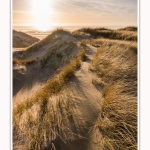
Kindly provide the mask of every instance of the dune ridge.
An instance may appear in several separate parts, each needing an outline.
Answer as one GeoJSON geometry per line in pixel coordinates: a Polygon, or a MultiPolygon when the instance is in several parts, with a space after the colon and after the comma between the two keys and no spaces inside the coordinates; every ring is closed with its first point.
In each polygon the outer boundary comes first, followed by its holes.
{"type": "Polygon", "coordinates": [[[119,149],[124,150],[137,149],[137,56],[138,52],[137,45],[137,27],[127,27],[122,29],[114,30],[103,28],[83,28],[72,32],[62,29],[55,29],[50,35],[28,47],[23,51],[18,51],[14,52],[13,57],[14,61],[13,66],[13,148],[15,150],[29,149],[44,150],[52,149],[55,150],[102,150],[114,150],[119,149]]]}

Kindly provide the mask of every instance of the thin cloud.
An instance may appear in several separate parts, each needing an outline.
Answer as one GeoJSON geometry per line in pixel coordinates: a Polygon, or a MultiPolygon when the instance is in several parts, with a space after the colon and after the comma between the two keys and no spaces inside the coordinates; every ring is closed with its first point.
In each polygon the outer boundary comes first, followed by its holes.
{"type": "Polygon", "coordinates": [[[137,5],[137,1],[135,0],[105,0],[105,2],[98,0],[67,0],[59,1],[61,0],[57,0],[55,1],[59,3],[57,4],[56,4],[59,8],[60,9],[55,8],[58,10],[62,12],[66,12],[72,10],[72,11],[81,12],[81,11],[88,12],[105,13],[118,13],[117,11],[121,11],[119,13],[127,11],[126,12],[126,13],[130,13],[135,11],[136,13],[137,5]],[[132,10],[134,11],[129,11],[132,10]]]}
{"type": "MultiPolygon", "coordinates": [[[[109,24],[116,24],[116,25],[121,23],[123,24],[128,23],[126,24],[133,23],[133,21],[136,25],[137,21],[137,0],[104,0],[106,1],[98,0],[51,0],[51,4],[50,9],[52,9],[53,14],[51,16],[50,20],[54,23],[68,23],[72,24],[77,23],[75,24],[81,23],[85,23],[98,24],[102,23],[109,24]]],[[[25,14],[26,11],[26,16],[33,16],[31,15],[30,15],[32,10],[31,3],[30,5],[31,0],[14,0],[14,8],[13,13],[16,14],[23,13],[21,14],[25,14]]]]}

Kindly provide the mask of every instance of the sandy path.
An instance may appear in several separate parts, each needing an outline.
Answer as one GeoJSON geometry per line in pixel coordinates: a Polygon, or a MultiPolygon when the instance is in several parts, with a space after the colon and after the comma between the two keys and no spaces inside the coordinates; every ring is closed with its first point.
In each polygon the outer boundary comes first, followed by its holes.
{"type": "MultiPolygon", "coordinates": [[[[102,100],[103,99],[100,90],[95,87],[92,82],[92,79],[94,75],[89,69],[89,66],[91,62],[94,57],[97,50],[95,47],[88,45],[88,49],[87,47],[86,52],[87,59],[84,63],[83,61],[81,68],[76,72],[75,77],[69,86],[69,90],[71,91],[73,107],[72,106],[74,125],[75,123],[74,127],[70,127],[73,132],[79,136],[82,136],[88,138],[88,134],[89,132],[95,124],[95,123],[100,112],[100,108],[102,100]]],[[[77,143],[78,145],[78,149],[80,150],[80,146],[81,148],[82,146],[82,150],[87,150],[87,149],[91,150],[94,149],[90,146],[90,142],[81,138],[81,143],[77,143]]],[[[74,139],[75,140],[79,139],[79,137],[75,136],[74,139]]]]}

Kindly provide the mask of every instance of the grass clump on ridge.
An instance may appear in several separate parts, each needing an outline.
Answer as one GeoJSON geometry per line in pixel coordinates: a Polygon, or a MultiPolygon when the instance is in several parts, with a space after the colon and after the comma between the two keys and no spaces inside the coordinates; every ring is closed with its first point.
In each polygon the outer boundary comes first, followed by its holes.
{"type": "Polygon", "coordinates": [[[73,48],[73,47],[77,45],[73,42],[71,41],[68,42],[61,42],[61,43],[54,46],[50,48],[50,49],[40,61],[41,67],[44,67],[45,66],[47,62],[50,58],[52,55],[55,56],[52,54],[56,54],[57,57],[61,59],[63,56],[69,54],[69,53],[73,48]],[[60,51],[59,51],[61,47],[64,47],[64,48],[60,51]],[[67,46],[65,47],[63,46],[67,46]]]}
{"type": "Polygon", "coordinates": [[[138,28],[134,26],[126,26],[128,27],[117,29],[119,30],[132,31],[133,31],[137,32],[138,28]]]}
{"type": "MultiPolygon", "coordinates": [[[[33,149],[40,150],[50,146],[51,142],[53,145],[53,140],[59,138],[61,142],[65,143],[65,140],[67,140],[66,134],[65,133],[65,137],[63,133],[67,130],[67,127],[65,123],[65,122],[70,120],[68,119],[73,116],[72,110],[70,108],[70,103],[71,95],[62,93],[61,95],[53,97],[48,100],[44,99],[44,100],[37,104],[36,104],[30,108],[25,109],[23,115],[22,113],[21,117],[15,116],[13,120],[13,149],[16,150],[29,149],[33,149]],[[62,107],[63,109],[64,114],[61,114],[60,110],[61,110],[62,107]]],[[[54,149],[54,144],[53,147],[54,149]]]]}
{"type": "Polygon", "coordinates": [[[82,49],[79,53],[79,58],[81,61],[85,61],[86,57],[85,53],[85,49],[82,49]]]}
{"type": "Polygon", "coordinates": [[[35,43],[34,44],[30,46],[24,51],[23,52],[24,55],[31,52],[36,51],[42,47],[53,42],[59,38],[61,34],[70,34],[70,32],[62,28],[58,28],[54,30],[53,29],[52,33],[51,33],[46,37],[40,41],[35,43]]]}
{"type": "Polygon", "coordinates": [[[126,43],[123,41],[118,44],[114,42],[115,43],[108,43],[108,41],[102,44],[97,53],[93,61],[93,65],[96,72],[99,77],[101,77],[104,83],[104,87],[103,94],[104,98],[101,110],[101,114],[99,117],[97,124],[96,124],[102,136],[102,146],[104,150],[114,150],[118,149],[123,150],[137,150],[137,53],[134,52],[132,48],[133,44],[126,43]]]}
{"type": "Polygon", "coordinates": [[[84,34],[89,34],[90,36],[91,37],[95,39],[100,38],[111,39],[118,40],[133,41],[137,41],[137,32],[135,32],[131,30],[112,30],[104,28],[83,28],[81,29],[80,29],[76,31],[74,31],[75,34],[86,33],[84,34]]]}
{"type": "Polygon", "coordinates": [[[22,60],[17,58],[13,58],[13,64],[25,64],[23,65],[27,64],[31,64],[35,62],[35,59],[30,59],[22,60]]]}

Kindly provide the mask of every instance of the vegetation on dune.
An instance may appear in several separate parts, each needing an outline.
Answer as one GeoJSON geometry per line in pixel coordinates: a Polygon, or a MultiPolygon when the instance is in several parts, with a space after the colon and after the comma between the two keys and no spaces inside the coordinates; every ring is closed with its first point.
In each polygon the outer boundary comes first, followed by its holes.
{"type": "Polygon", "coordinates": [[[108,150],[106,149],[114,150],[118,149],[122,150],[131,149],[137,149],[137,53],[133,52],[133,47],[134,43],[128,44],[123,41],[119,43],[113,42],[105,41],[98,50],[93,63],[93,68],[99,77],[101,77],[103,81],[105,86],[103,91],[104,101],[101,110],[101,114],[98,119],[96,126],[98,127],[100,132],[102,136],[102,143],[103,149],[108,150]]]}
{"type": "Polygon", "coordinates": [[[133,26],[128,26],[128,27],[117,29],[120,30],[133,31],[137,32],[138,28],[133,26]]]}
{"type": "Polygon", "coordinates": [[[35,62],[35,59],[28,59],[24,60],[16,58],[13,58],[13,64],[22,64],[26,65],[27,64],[31,64],[35,62]]]}
{"type": "Polygon", "coordinates": [[[47,62],[48,60],[56,50],[57,48],[58,47],[54,47],[50,48],[50,49],[40,61],[41,67],[45,67],[44,66],[47,62]]]}
{"type": "Polygon", "coordinates": [[[89,41],[88,42],[88,43],[95,47],[99,48],[100,47],[105,44],[105,46],[106,44],[108,49],[113,45],[117,45],[116,48],[117,46],[124,47],[126,46],[124,45],[129,45],[130,46],[130,50],[137,54],[138,53],[137,48],[137,42],[133,41],[125,41],[119,40],[105,39],[93,39],[89,41]]]}
{"type": "Polygon", "coordinates": [[[41,99],[48,99],[49,96],[53,94],[56,94],[61,91],[60,89],[65,85],[66,81],[67,81],[72,77],[75,75],[75,70],[79,68],[81,65],[81,61],[83,61],[83,58],[85,54],[84,51],[86,50],[81,50],[81,51],[75,59],[73,60],[66,66],[64,68],[58,75],[58,76],[52,79],[51,79],[48,81],[47,82],[42,90],[35,95],[31,100],[26,100],[28,101],[17,105],[17,108],[14,109],[14,114],[21,114],[23,113],[21,112],[25,109],[25,107],[31,107],[34,103],[39,101],[41,99]],[[22,111],[21,110],[20,112],[20,107],[21,109],[22,111]],[[24,108],[22,108],[23,106],[24,108]]]}
{"type": "Polygon", "coordinates": [[[87,41],[86,40],[82,40],[80,43],[80,46],[84,48],[86,47],[87,41]]]}
{"type": "Polygon", "coordinates": [[[27,49],[23,51],[23,55],[24,55],[31,52],[36,51],[36,50],[38,47],[38,43],[42,42],[40,41],[38,42],[37,42],[33,44],[26,48],[27,49]]]}
{"type": "Polygon", "coordinates": [[[96,29],[88,28],[84,28],[80,29],[74,32],[75,33],[77,34],[84,33],[91,35],[89,36],[95,39],[98,38],[106,38],[119,40],[132,41],[137,41],[137,34],[136,32],[132,32],[129,30],[112,30],[104,28],[94,28],[96,29]]]}
{"type": "MultiPolygon", "coordinates": [[[[90,36],[88,37],[97,38],[106,38],[119,40],[132,41],[137,41],[137,32],[133,32],[138,28],[134,27],[128,27],[120,29],[116,30],[113,30],[105,28],[83,28],[76,31],[73,31],[72,34],[81,34],[80,33],[90,36]]],[[[60,37],[60,35],[67,34],[71,34],[69,31],[61,28],[59,28],[54,30],[53,30],[51,34],[50,34],[45,38],[43,40],[36,43],[35,43],[27,48],[23,53],[24,54],[35,51],[44,45],[46,45],[50,43],[55,41],[56,39],[60,37]]]]}
{"type": "MultiPolygon", "coordinates": [[[[94,126],[99,132],[101,136],[101,140],[97,149],[110,150],[137,150],[137,73],[137,56],[138,52],[137,47],[137,27],[127,27],[122,29],[114,30],[103,28],[83,28],[72,33],[73,34],[83,34],[91,37],[87,40],[83,39],[80,43],[80,49],[72,61],[69,54],[77,43],[71,41],[59,42],[51,47],[40,61],[41,67],[45,66],[52,56],[63,62],[63,57],[67,55],[67,63],[64,63],[61,71],[53,78],[47,81],[43,87],[32,97],[17,103],[13,106],[13,149],[16,150],[28,149],[33,150],[33,149],[40,150],[46,147],[50,149],[56,149],[53,141],[58,138],[63,142],[60,144],[66,144],[67,139],[71,134],[67,127],[73,122],[74,115],[71,108],[71,97],[69,94],[63,93],[63,90],[72,77],[74,77],[76,70],[81,67],[81,62],[86,59],[86,51],[87,43],[98,48],[95,56],[89,69],[95,73],[92,79],[92,83],[97,87],[100,86],[102,91],[103,99],[102,105],[100,109],[100,113],[94,126]]],[[[71,34],[70,32],[60,28],[55,30],[43,40],[31,46],[23,54],[37,50],[36,49],[53,42],[64,34],[71,34]]],[[[33,63],[35,59],[22,60],[15,58],[13,60],[13,64],[28,64],[33,63]]]]}
{"type": "Polygon", "coordinates": [[[85,60],[84,59],[85,51],[84,49],[78,53],[77,57],[73,60],[66,66],[64,68],[58,75],[58,76],[48,81],[42,89],[34,95],[34,97],[28,99],[22,102],[16,104],[13,109],[13,123],[14,145],[14,149],[20,149],[24,148],[31,149],[37,149],[39,150],[45,146],[47,146],[46,142],[50,143],[54,137],[58,136],[61,138],[60,134],[62,135],[63,130],[64,126],[64,120],[65,120],[72,115],[71,112],[69,105],[69,96],[66,97],[68,98],[62,99],[58,99],[56,102],[56,106],[54,107],[50,100],[54,94],[56,97],[58,93],[61,95],[60,93],[69,80],[69,79],[75,75],[75,71],[81,66],[81,61],[85,60]],[[56,109],[61,109],[63,108],[67,109],[66,110],[66,114],[62,116],[59,114],[59,110],[56,109]],[[37,107],[36,110],[37,115],[36,115],[32,113],[34,107],[37,107]],[[38,125],[39,123],[40,121],[40,125],[38,125]],[[46,136],[47,138],[44,137],[46,136]]]}
{"type": "Polygon", "coordinates": [[[47,100],[48,99],[42,99],[44,100],[38,102],[38,104],[34,104],[32,107],[28,108],[25,109],[23,114],[19,117],[17,116],[13,116],[13,135],[14,133],[13,140],[13,149],[16,150],[20,150],[27,149],[31,150],[36,149],[34,150],[39,150],[43,149],[47,147],[47,149],[55,149],[55,145],[53,144],[53,140],[57,138],[58,139],[64,144],[69,136],[69,135],[68,125],[65,123],[72,119],[73,119],[73,114],[70,105],[71,96],[68,93],[67,95],[62,93],[58,96],[52,97],[47,100]],[[66,135],[65,131],[68,130],[67,134],[66,135]]]}
{"type": "Polygon", "coordinates": [[[56,28],[58,29],[55,29],[51,32],[54,34],[70,34],[70,31],[66,29],[60,28],[56,28]]]}
{"type": "Polygon", "coordinates": [[[59,28],[57,29],[52,31],[52,33],[50,34],[42,40],[28,47],[24,52],[24,54],[25,54],[38,50],[36,49],[40,49],[43,45],[44,46],[53,42],[57,39],[58,39],[61,34],[70,34],[70,32],[61,28],[59,28]]]}
{"type": "Polygon", "coordinates": [[[59,58],[61,58],[66,55],[70,53],[69,52],[77,45],[73,42],[71,41],[67,42],[63,42],[59,44],[55,45],[52,47],[50,49],[40,61],[41,65],[41,67],[44,67],[45,65],[52,55],[55,56],[52,54],[57,54],[55,55],[59,58]],[[60,52],[59,49],[61,48],[63,48],[60,52]]]}
{"type": "Polygon", "coordinates": [[[85,61],[86,58],[85,49],[82,49],[79,53],[79,59],[83,61],[85,61]]]}
{"type": "Polygon", "coordinates": [[[136,54],[137,48],[135,44],[135,43],[127,45],[123,42],[119,44],[106,43],[105,45],[103,44],[96,54],[96,58],[98,58],[93,61],[93,64],[98,71],[99,69],[99,72],[103,78],[107,82],[111,80],[112,81],[116,82],[116,80],[122,78],[129,79],[129,80],[136,77],[137,75],[137,52],[136,54]],[[103,57],[102,55],[100,59],[100,54],[103,54],[103,57]]]}
{"type": "Polygon", "coordinates": [[[38,41],[39,41],[39,39],[35,37],[33,37],[23,32],[21,32],[13,30],[13,47],[18,48],[23,47],[21,48],[25,47],[23,48],[27,47],[32,44],[38,41]]]}
{"type": "Polygon", "coordinates": [[[61,28],[56,28],[58,29],[53,30],[51,34],[50,34],[45,38],[41,41],[42,45],[46,45],[50,43],[55,41],[57,39],[62,35],[66,34],[70,34],[70,32],[66,30],[61,28]]]}

